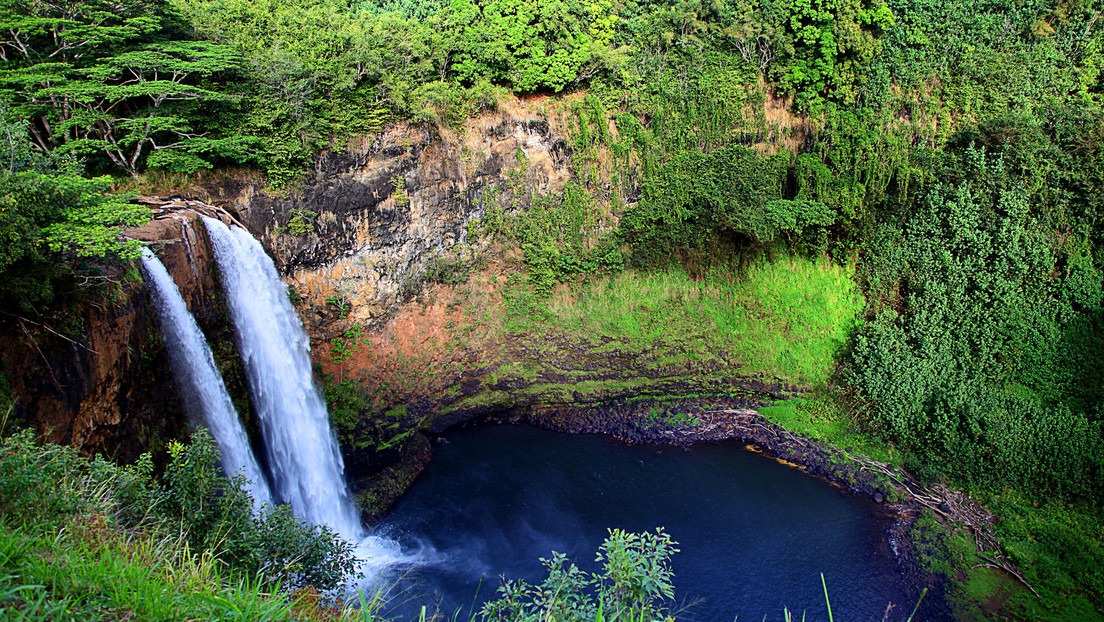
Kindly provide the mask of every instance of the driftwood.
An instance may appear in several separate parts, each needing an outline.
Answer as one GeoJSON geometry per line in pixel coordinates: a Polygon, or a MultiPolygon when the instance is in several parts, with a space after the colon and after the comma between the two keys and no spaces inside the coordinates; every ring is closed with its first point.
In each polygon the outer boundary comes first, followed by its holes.
{"type": "Polygon", "coordinates": [[[972,566],[1000,569],[1016,579],[1037,597],[1038,593],[1024,577],[1019,569],[1005,554],[993,531],[995,516],[963,492],[951,490],[941,483],[925,488],[911,475],[890,465],[869,459],[863,456],[847,455],[849,459],[859,463],[862,469],[869,469],[884,475],[896,484],[899,490],[921,505],[928,508],[948,520],[964,525],[974,536],[977,555],[984,563],[972,566]]]}

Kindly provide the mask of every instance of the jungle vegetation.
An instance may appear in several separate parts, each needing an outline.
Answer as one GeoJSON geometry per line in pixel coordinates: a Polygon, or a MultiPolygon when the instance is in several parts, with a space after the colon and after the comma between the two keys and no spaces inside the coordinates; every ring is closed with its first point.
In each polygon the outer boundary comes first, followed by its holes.
{"type": "MultiPolygon", "coordinates": [[[[794,256],[845,266],[863,296],[848,336],[833,354],[831,369],[814,377],[818,396],[796,418],[829,420],[885,449],[893,459],[929,481],[946,480],[975,494],[997,512],[1004,545],[1041,598],[980,568],[956,579],[963,608],[999,593],[1007,597],[1000,613],[1033,619],[1099,618],[1104,610],[1104,255],[1103,7],[1091,0],[386,0],[7,0],[0,9],[0,189],[0,305],[24,310],[80,294],[75,283],[105,259],[132,258],[135,249],[117,240],[114,231],[143,217],[111,183],[237,167],[255,168],[275,188],[299,183],[315,155],[398,120],[452,132],[506,96],[550,95],[571,110],[572,181],[557,195],[536,198],[533,210],[481,222],[480,234],[512,241],[525,257],[509,303],[557,322],[547,303],[554,288],[593,278],[711,278],[794,256]]],[[[974,561],[952,533],[930,547],[963,569],[974,561]]]]}

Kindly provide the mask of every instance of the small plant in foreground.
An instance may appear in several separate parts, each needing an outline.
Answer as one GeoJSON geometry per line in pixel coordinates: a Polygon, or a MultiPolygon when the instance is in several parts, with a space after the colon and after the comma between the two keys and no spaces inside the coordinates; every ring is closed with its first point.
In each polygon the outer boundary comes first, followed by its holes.
{"type": "Polygon", "coordinates": [[[505,621],[551,619],[567,622],[631,620],[640,622],[674,620],[663,604],[674,597],[670,556],[678,551],[676,542],[660,527],[655,532],[631,533],[616,529],[611,531],[599,549],[596,560],[602,563],[602,571],[598,573],[584,572],[562,554],[553,552],[551,559],[541,559],[550,574],[540,585],[531,585],[523,581],[505,580],[498,590],[499,598],[485,604],[480,614],[483,620],[505,621]]]}

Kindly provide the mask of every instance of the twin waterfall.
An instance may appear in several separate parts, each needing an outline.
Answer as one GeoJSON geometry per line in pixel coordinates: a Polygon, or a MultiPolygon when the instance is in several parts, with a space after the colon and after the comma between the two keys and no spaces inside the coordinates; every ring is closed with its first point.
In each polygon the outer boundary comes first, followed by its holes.
{"type": "Polygon", "coordinates": [[[189,416],[206,423],[219,446],[224,470],[230,475],[245,474],[258,508],[274,502],[289,504],[296,515],[313,525],[324,525],[356,544],[366,582],[370,582],[384,567],[403,559],[397,543],[366,533],[345,483],[343,462],[335,436],[330,427],[325,401],[313,380],[308,337],[287,296],[286,287],[260,243],[242,228],[228,226],[216,219],[203,217],[213,248],[250,388],[252,401],[259,420],[267,460],[268,478],[259,466],[205,340],[166,269],[148,249],[143,256],[143,268],[159,314],[177,385],[189,416]]]}

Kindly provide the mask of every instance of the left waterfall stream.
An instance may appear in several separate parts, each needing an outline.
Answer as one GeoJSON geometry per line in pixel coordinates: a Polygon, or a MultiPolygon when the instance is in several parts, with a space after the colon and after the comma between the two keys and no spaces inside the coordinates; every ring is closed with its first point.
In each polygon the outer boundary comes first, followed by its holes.
{"type": "Polygon", "coordinates": [[[249,440],[216,365],[208,343],[170,274],[157,257],[148,249],[143,249],[142,268],[161,324],[163,336],[173,371],[174,382],[189,417],[206,425],[219,447],[223,470],[230,476],[241,474],[248,480],[247,489],[251,494],[257,509],[274,502],[265,476],[253,453],[249,440]]]}

